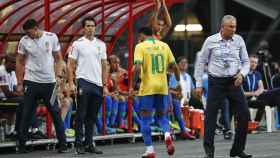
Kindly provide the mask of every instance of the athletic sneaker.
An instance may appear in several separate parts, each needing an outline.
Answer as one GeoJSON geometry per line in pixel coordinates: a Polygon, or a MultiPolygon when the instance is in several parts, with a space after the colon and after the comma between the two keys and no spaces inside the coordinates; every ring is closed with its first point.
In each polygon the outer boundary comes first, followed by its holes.
{"type": "Polygon", "coordinates": [[[169,137],[166,137],[165,142],[167,150],[168,155],[171,156],[173,155],[175,151],[175,147],[172,140],[171,136],[167,136],[169,137]]]}
{"type": "Polygon", "coordinates": [[[73,129],[66,129],[65,132],[66,137],[75,137],[75,130],[73,129]]]}
{"type": "Polygon", "coordinates": [[[156,156],[155,152],[150,152],[152,153],[145,152],[142,156],[142,158],[156,158],[156,156]]]}
{"type": "Polygon", "coordinates": [[[175,130],[180,130],[180,128],[178,124],[177,123],[169,122],[170,127],[175,130]]]}
{"type": "Polygon", "coordinates": [[[195,136],[194,136],[188,132],[186,130],[185,132],[181,132],[180,134],[181,138],[185,139],[194,140],[195,138],[195,136]]]}

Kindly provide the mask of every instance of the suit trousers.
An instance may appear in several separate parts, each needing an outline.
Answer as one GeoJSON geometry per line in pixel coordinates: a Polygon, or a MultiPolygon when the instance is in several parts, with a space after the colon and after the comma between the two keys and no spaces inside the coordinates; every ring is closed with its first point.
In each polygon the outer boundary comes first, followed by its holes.
{"type": "Polygon", "coordinates": [[[204,148],[207,155],[214,155],[215,148],[214,145],[214,140],[216,125],[218,110],[224,106],[224,101],[227,97],[233,113],[237,121],[237,125],[236,132],[233,145],[232,146],[231,153],[241,153],[245,148],[247,136],[248,123],[249,119],[249,112],[247,103],[244,94],[243,90],[241,86],[234,86],[234,81],[233,77],[213,77],[209,75],[209,91],[207,100],[207,104],[205,112],[205,125],[204,148]]]}

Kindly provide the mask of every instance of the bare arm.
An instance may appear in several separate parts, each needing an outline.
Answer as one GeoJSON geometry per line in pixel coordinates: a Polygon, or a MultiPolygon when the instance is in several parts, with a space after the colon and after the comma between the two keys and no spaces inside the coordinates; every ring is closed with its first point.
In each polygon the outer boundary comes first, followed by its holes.
{"type": "Polygon", "coordinates": [[[132,73],[131,71],[132,75],[132,81],[130,83],[130,87],[129,85],[130,89],[133,89],[137,83],[137,81],[139,77],[141,70],[141,64],[135,64],[132,69],[132,73]]]}
{"type": "Polygon", "coordinates": [[[163,12],[164,19],[165,25],[162,31],[161,32],[161,36],[164,37],[168,32],[172,26],[172,20],[169,13],[167,6],[165,1],[167,0],[162,0],[163,12]]]}
{"type": "Polygon", "coordinates": [[[258,96],[265,91],[264,90],[263,82],[260,80],[258,83],[258,89],[256,91],[250,92],[244,92],[245,96],[248,97],[254,96],[258,96]]]}
{"type": "Polygon", "coordinates": [[[176,79],[179,83],[180,80],[180,71],[177,65],[178,64],[173,64],[171,65],[176,79]]]}
{"type": "Polygon", "coordinates": [[[154,26],[158,25],[158,18],[161,6],[161,4],[160,0],[155,0],[156,5],[153,13],[152,14],[151,18],[150,16],[149,25],[152,27],[156,27],[154,26]]]}
{"type": "Polygon", "coordinates": [[[16,76],[18,84],[19,85],[23,83],[24,74],[25,64],[25,56],[21,54],[17,54],[16,61],[16,76]]]}
{"type": "Polygon", "coordinates": [[[264,88],[262,80],[261,79],[258,83],[258,89],[255,91],[255,95],[258,96],[264,92],[264,88]]]}
{"type": "Polygon", "coordinates": [[[76,70],[76,65],[77,63],[75,59],[69,58],[68,61],[67,65],[67,69],[68,81],[70,86],[74,84],[75,70],[76,72],[75,68],[76,70]]]}
{"type": "Polygon", "coordinates": [[[2,85],[4,86],[0,86],[0,87],[2,91],[5,95],[6,97],[10,98],[11,97],[15,97],[20,96],[18,92],[14,91],[13,92],[8,89],[10,88],[6,85],[2,85]]]}
{"type": "Polygon", "coordinates": [[[63,68],[64,62],[62,56],[60,52],[55,52],[54,54],[53,52],[54,62],[55,62],[54,67],[56,77],[62,77],[63,72],[63,68]]]}
{"type": "Polygon", "coordinates": [[[107,67],[107,63],[106,59],[102,59],[101,61],[102,69],[102,79],[103,85],[106,85],[108,77],[107,67]]]}
{"type": "Polygon", "coordinates": [[[244,92],[244,95],[247,97],[255,96],[255,93],[253,92],[244,92]]]}

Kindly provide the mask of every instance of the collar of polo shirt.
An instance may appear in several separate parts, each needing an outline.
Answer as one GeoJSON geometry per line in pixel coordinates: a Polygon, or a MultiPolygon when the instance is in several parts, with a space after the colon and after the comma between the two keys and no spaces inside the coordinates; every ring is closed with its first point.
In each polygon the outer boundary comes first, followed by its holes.
{"type": "Polygon", "coordinates": [[[92,37],[94,38],[92,40],[88,39],[85,35],[83,38],[91,42],[96,41],[96,37],[92,37]]]}
{"type": "MultiPolygon", "coordinates": [[[[220,31],[217,37],[218,41],[223,41],[224,40],[229,41],[225,39],[223,39],[223,38],[221,34],[221,33],[220,31]]],[[[234,40],[233,37],[233,36],[228,40],[234,41],[232,40],[234,40]]]]}

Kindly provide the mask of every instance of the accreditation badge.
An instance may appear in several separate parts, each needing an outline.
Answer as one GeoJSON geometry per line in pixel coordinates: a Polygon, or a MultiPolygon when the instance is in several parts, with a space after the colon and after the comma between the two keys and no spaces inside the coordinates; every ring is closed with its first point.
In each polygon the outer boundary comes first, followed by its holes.
{"type": "Polygon", "coordinates": [[[226,60],[224,63],[224,68],[229,68],[230,66],[230,65],[226,60]]]}

